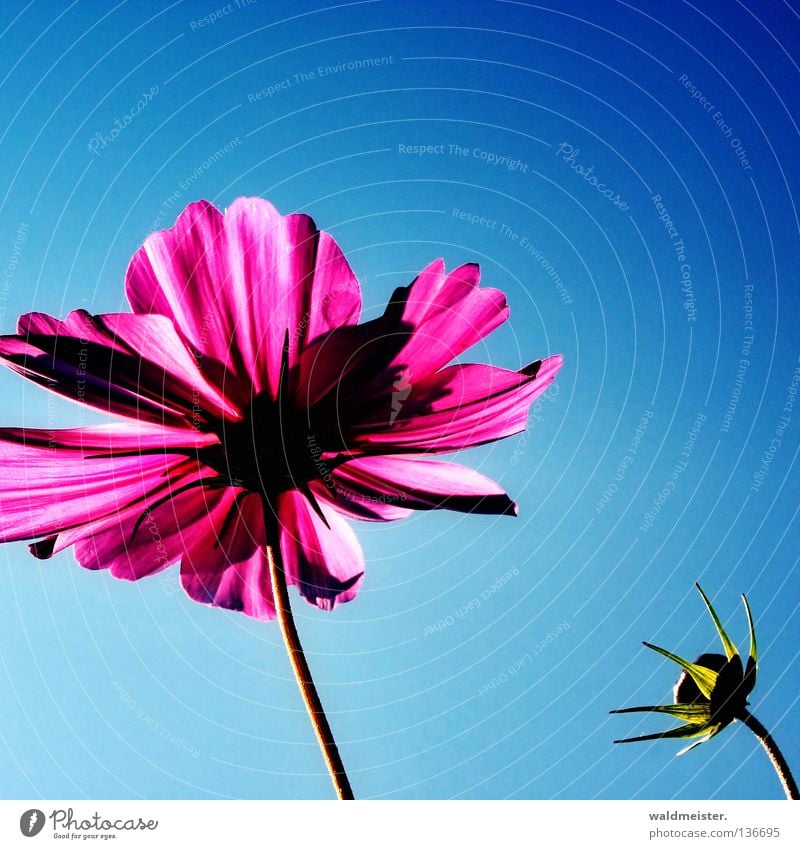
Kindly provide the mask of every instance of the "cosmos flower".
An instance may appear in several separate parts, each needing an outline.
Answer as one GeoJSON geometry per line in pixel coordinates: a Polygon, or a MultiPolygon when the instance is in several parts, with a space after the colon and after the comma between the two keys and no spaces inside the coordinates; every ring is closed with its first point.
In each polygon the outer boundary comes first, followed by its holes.
{"type": "Polygon", "coordinates": [[[745,665],[736,647],[730,639],[709,600],[700,586],[696,585],[719,635],[725,654],[707,653],[701,655],[692,663],[662,648],[647,643],[643,644],[678,664],[683,671],[674,689],[674,704],[637,707],[615,710],[610,713],[657,712],[683,720],[684,724],[670,730],[614,741],[620,743],[669,738],[700,738],[678,754],[683,754],[719,733],[736,719],[744,720],[747,714],[747,697],[755,686],[757,667],[757,648],[752,616],[746,597],[742,596],[750,630],[750,651],[745,665]]]}
{"type": "Polygon", "coordinates": [[[18,428],[0,429],[0,541],[34,540],[29,549],[39,559],[71,547],[80,566],[109,570],[117,579],[138,580],[179,562],[181,583],[191,599],[270,620],[275,614],[266,547],[280,551],[287,579],[308,601],[326,610],[355,596],[364,578],[364,555],[346,518],[389,522],[417,510],[443,509],[490,514],[515,514],[516,507],[499,485],[467,467],[430,458],[507,437],[524,429],[529,406],[552,381],[562,362],[557,355],[513,371],[486,365],[449,363],[498,327],[509,315],[503,293],[479,286],[479,267],[468,263],[448,273],[440,259],[425,268],[411,285],[397,289],[382,317],[360,324],[360,286],[337,244],[305,215],[282,216],[262,199],[239,199],[223,214],[208,202],[190,204],[172,229],[152,234],[132,258],[125,281],[131,313],[92,315],[80,309],[61,320],[37,312],[20,317],[16,334],[0,337],[0,358],[13,370],[48,389],[114,417],[112,423],[59,431],[18,428]]]}

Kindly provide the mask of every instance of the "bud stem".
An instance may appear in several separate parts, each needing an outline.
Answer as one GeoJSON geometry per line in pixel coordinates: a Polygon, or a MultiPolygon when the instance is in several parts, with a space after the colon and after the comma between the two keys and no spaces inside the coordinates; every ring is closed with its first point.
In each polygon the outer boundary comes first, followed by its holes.
{"type": "Polygon", "coordinates": [[[783,786],[787,799],[794,800],[800,800],[800,792],[787,762],[772,736],[756,717],[743,707],[737,718],[745,724],[759,739],[770,758],[783,786]]]}
{"type": "Polygon", "coordinates": [[[272,592],[277,616],[284,641],[295,676],[335,790],[340,800],[353,800],[354,796],[334,738],[311,674],[293,618],[284,567],[278,542],[278,526],[269,506],[265,505],[265,520],[268,540],[274,540],[275,544],[266,546],[272,592]]]}

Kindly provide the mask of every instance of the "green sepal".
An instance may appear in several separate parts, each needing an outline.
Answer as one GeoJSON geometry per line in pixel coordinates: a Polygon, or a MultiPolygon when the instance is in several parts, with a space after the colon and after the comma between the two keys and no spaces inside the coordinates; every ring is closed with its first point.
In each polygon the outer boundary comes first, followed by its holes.
{"type": "Polygon", "coordinates": [[[750,644],[749,657],[753,659],[753,663],[757,665],[757,645],[754,624],[751,611],[748,600],[744,594],[742,594],[742,598],[746,611],[748,621],[750,638],[750,644]]]}
{"type": "Polygon", "coordinates": [[[661,654],[681,666],[692,677],[701,693],[709,700],[717,682],[718,674],[717,672],[690,662],[664,649],[647,642],[642,643],[649,648],[661,654]]]}
{"type": "Polygon", "coordinates": [[[677,703],[679,704],[634,707],[609,711],[613,714],[637,712],[654,712],[667,714],[692,724],[698,724],[707,723],[711,717],[710,705],[701,703],[677,703]]]}
{"type": "Polygon", "coordinates": [[[737,647],[730,639],[714,609],[710,601],[700,586],[696,581],[695,585],[703,600],[714,623],[720,638],[727,657],[729,660],[734,656],[739,654],[737,647]]]}
{"type": "Polygon", "coordinates": [[[695,741],[688,746],[679,751],[675,757],[679,757],[684,755],[693,749],[711,739],[720,730],[717,726],[700,739],[695,741]]]}
{"type": "Polygon", "coordinates": [[[698,724],[689,723],[663,732],[653,733],[625,739],[615,740],[614,743],[621,743],[638,742],[659,739],[687,739],[706,735],[711,731],[713,727],[706,723],[698,727],[698,724]]]}

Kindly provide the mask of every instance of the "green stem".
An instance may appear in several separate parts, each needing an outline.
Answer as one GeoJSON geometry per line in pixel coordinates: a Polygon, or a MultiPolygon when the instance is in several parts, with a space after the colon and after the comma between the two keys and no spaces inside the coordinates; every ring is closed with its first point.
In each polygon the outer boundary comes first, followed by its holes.
{"type": "Polygon", "coordinates": [[[753,714],[744,708],[738,717],[758,738],[769,756],[783,786],[787,799],[794,800],[800,800],[800,792],[787,762],[772,736],[753,714]]]}
{"type": "Polygon", "coordinates": [[[267,540],[275,540],[275,545],[267,544],[266,549],[270,583],[272,587],[272,594],[284,644],[310,720],[337,796],[341,799],[354,799],[353,792],[329,723],[315,686],[293,617],[279,541],[280,535],[278,519],[271,504],[264,499],[264,528],[267,540]]]}
{"type": "MultiPolygon", "coordinates": [[[[266,546],[272,590],[277,616],[295,676],[336,792],[339,800],[353,800],[354,796],[328,721],[311,675],[293,618],[284,568],[278,544],[266,546]]],[[[267,539],[277,540],[277,529],[274,517],[267,515],[271,510],[268,506],[264,513],[268,530],[267,539]],[[271,524],[276,533],[268,532],[271,524]]]]}

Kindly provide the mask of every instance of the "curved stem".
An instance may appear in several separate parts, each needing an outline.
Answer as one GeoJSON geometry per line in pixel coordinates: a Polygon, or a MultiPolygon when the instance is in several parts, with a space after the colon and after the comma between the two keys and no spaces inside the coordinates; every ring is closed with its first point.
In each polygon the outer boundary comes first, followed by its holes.
{"type": "Polygon", "coordinates": [[[782,753],[771,735],[755,716],[745,708],[738,717],[759,739],[770,758],[783,786],[788,800],[800,800],[800,795],[797,784],[787,763],[782,753]]]}
{"type": "MultiPolygon", "coordinates": [[[[353,800],[354,796],[329,724],[311,675],[292,615],[285,572],[278,546],[267,545],[266,550],[269,566],[270,578],[277,616],[295,676],[336,792],[339,800],[353,800]]],[[[276,535],[267,533],[267,539],[277,539],[276,535]]]]}

